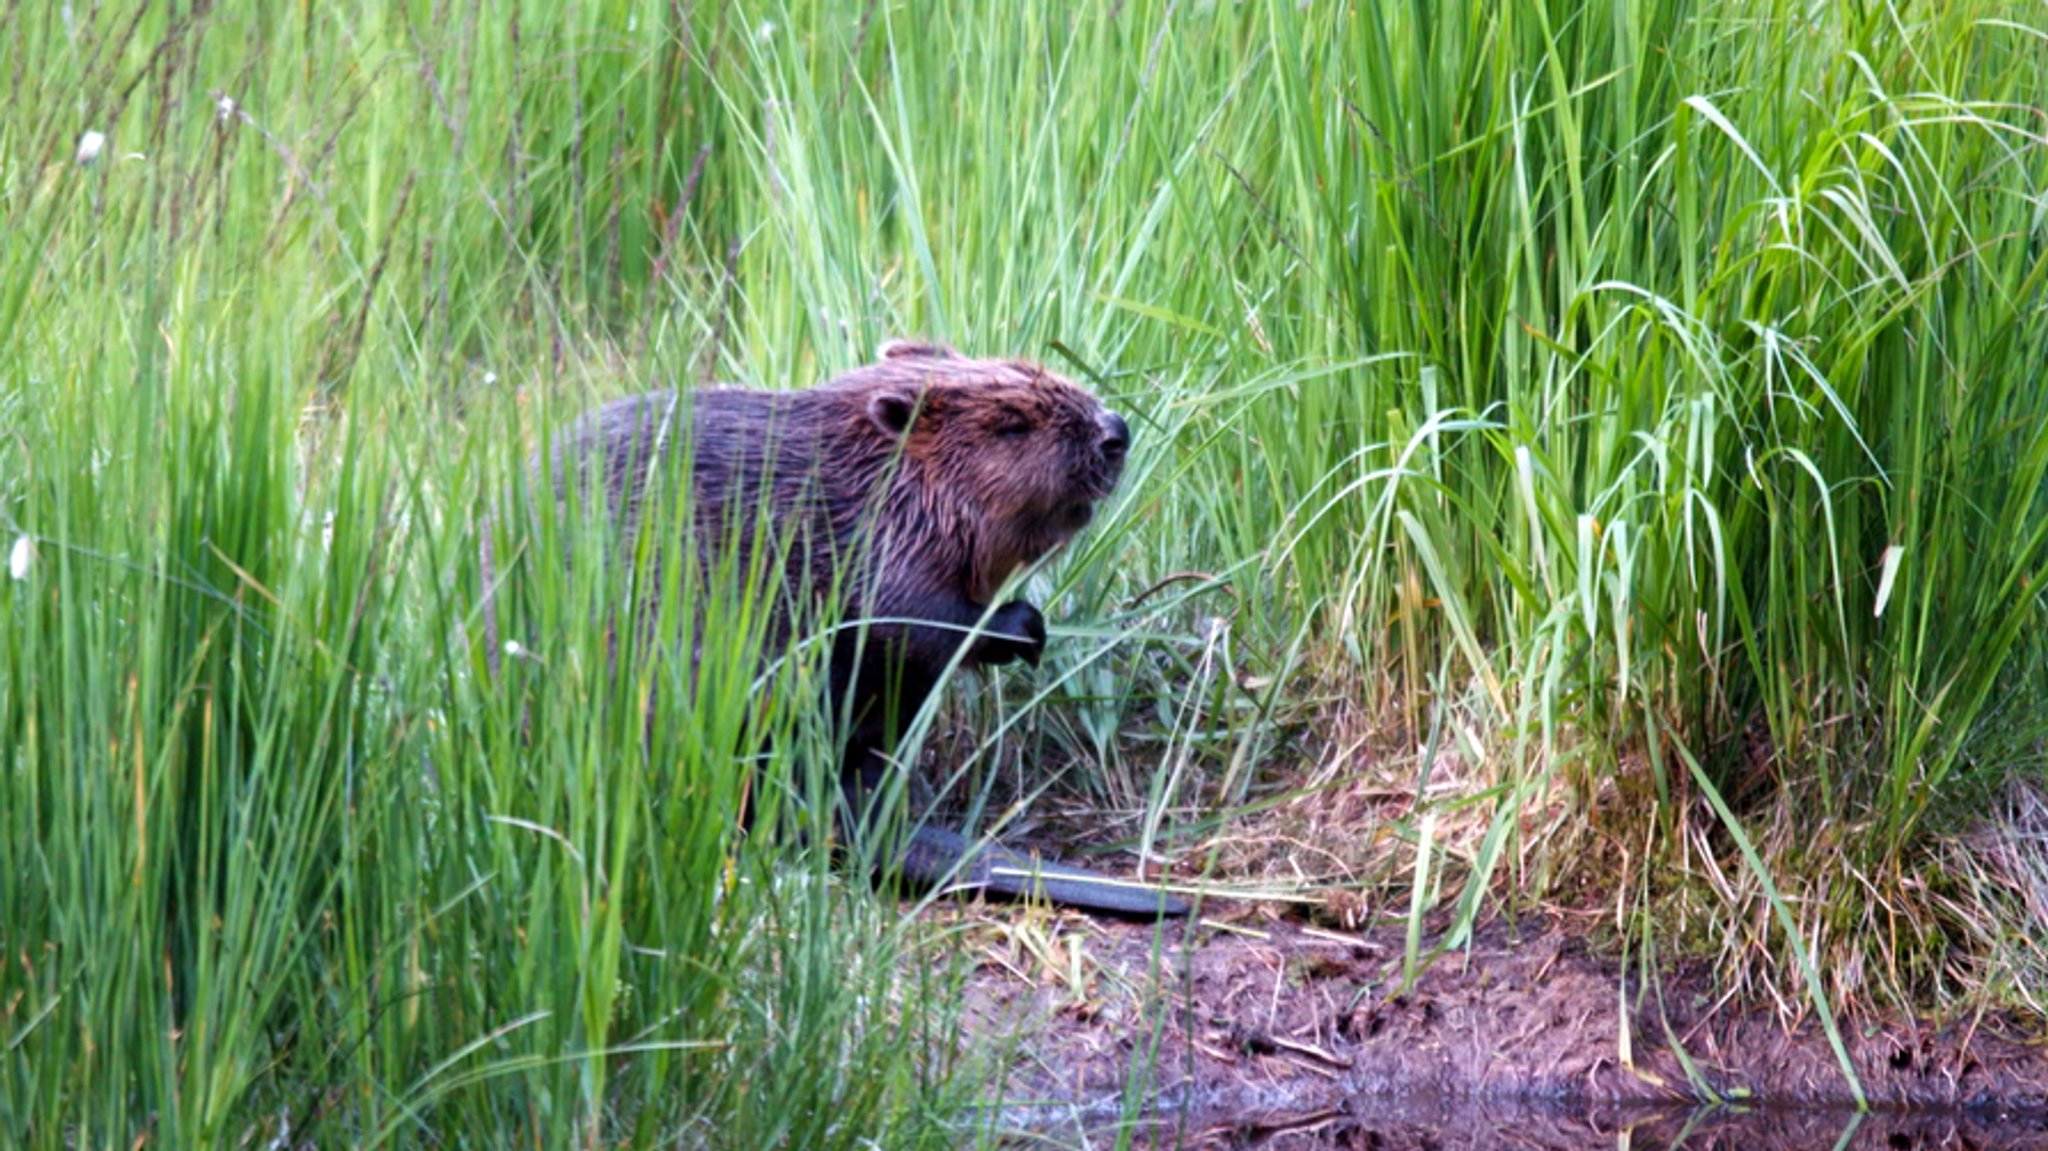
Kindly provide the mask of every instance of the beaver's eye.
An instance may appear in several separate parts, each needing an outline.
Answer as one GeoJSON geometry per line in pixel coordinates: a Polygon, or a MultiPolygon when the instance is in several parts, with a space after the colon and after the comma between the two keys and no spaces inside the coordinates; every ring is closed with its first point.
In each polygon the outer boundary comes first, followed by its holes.
{"type": "Polygon", "coordinates": [[[996,426],[995,431],[998,436],[1009,439],[1018,439],[1029,435],[1033,429],[1030,422],[1020,417],[1012,417],[1001,420],[996,426]]]}

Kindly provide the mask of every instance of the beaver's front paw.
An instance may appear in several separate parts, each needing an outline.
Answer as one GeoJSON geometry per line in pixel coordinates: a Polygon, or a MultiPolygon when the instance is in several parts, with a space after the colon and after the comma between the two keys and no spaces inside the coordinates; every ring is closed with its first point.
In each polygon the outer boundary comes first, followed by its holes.
{"type": "Polygon", "coordinates": [[[1003,664],[1021,659],[1034,667],[1039,666],[1047,636],[1045,622],[1040,610],[1027,601],[1015,600],[998,607],[988,619],[985,633],[977,643],[975,653],[978,662],[989,665],[1003,664]]]}

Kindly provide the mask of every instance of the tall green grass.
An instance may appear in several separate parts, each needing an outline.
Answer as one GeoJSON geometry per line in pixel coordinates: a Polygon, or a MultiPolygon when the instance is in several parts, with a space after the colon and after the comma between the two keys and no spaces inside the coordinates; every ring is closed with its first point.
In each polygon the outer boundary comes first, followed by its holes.
{"type": "MultiPolygon", "coordinates": [[[[1428,828],[1468,833],[1430,850],[1470,916],[1487,890],[1562,896],[1626,858],[1648,872],[1630,914],[1828,1009],[1989,993],[2029,892],[1954,860],[1975,817],[2014,782],[2038,787],[2048,698],[2042,603],[2048,456],[2048,27],[2015,5],[1220,5],[1134,0],[1081,6],[695,3],[8,6],[0,37],[0,546],[26,538],[27,575],[0,588],[0,1127],[36,1146],[311,1136],[321,1141],[901,1145],[959,1138],[949,1012],[902,953],[914,935],[805,846],[732,854],[741,791],[784,796],[731,751],[764,730],[817,739],[781,693],[752,693],[739,646],[719,676],[602,656],[603,545],[573,516],[510,539],[504,632],[530,652],[484,674],[478,544],[521,489],[526,453],[595,398],[680,380],[810,384],[904,332],[1041,358],[1091,383],[1131,417],[1140,447],[1117,507],[1033,591],[1067,632],[973,770],[1079,763],[1069,780],[1159,850],[1188,853],[1207,822],[1341,751],[1323,733],[1364,724],[1457,744],[1468,768],[1428,828]],[[535,557],[582,548],[578,582],[535,557]],[[647,732],[641,704],[656,689],[677,700],[647,732]]],[[[745,632],[730,596],[668,587],[670,617],[745,632]]]]}

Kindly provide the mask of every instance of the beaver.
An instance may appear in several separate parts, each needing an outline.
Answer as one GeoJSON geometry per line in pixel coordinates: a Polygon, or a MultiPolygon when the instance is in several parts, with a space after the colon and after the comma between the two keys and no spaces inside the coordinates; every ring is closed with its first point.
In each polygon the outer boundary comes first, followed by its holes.
{"type": "MultiPolygon", "coordinates": [[[[738,559],[740,570],[772,572],[770,647],[796,642],[824,621],[841,621],[831,634],[828,685],[844,729],[840,780],[851,811],[881,783],[896,741],[946,675],[1022,661],[1036,666],[1047,642],[1044,616],[1027,600],[990,604],[1011,575],[1043,558],[1086,526],[1121,476],[1132,437],[1127,423],[1083,388],[1034,363],[970,358],[934,342],[892,341],[871,362],[808,390],[779,392],[724,387],[634,395],[606,404],[573,425],[555,443],[553,459],[558,486],[585,475],[600,483],[625,538],[631,538],[666,453],[685,451],[692,541],[701,563],[738,559]],[[765,512],[767,532],[744,526],[765,512]],[[769,564],[755,562],[763,546],[773,548],[769,564]]],[[[1186,903],[1162,893],[1059,864],[1025,860],[993,844],[978,850],[957,832],[923,825],[896,854],[904,878],[923,887],[949,882],[1011,897],[1036,896],[1100,912],[1145,917],[1186,913],[1186,903]]]]}

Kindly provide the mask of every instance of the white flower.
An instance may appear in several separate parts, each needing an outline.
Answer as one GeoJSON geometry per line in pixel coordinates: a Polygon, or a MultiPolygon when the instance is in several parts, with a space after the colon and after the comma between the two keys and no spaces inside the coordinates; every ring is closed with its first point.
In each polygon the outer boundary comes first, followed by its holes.
{"type": "Polygon", "coordinates": [[[486,370],[482,377],[482,382],[485,387],[489,387],[495,385],[498,380],[497,374],[493,371],[486,370]]]}
{"type": "Polygon", "coordinates": [[[96,130],[87,129],[79,138],[76,154],[76,162],[81,165],[89,165],[97,159],[106,144],[106,138],[104,134],[96,130]]]}
{"type": "Polygon", "coordinates": [[[502,649],[505,656],[509,658],[519,658],[525,655],[526,651],[517,640],[508,639],[503,644],[502,649]]]}
{"type": "Polygon", "coordinates": [[[30,536],[24,535],[17,539],[10,552],[8,565],[11,577],[17,581],[24,581],[28,578],[34,557],[34,549],[30,536]]]}
{"type": "Polygon", "coordinates": [[[237,108],[236,102],[230,97],[223,94],[218,99],[216,105],[218,119],[223,123],[235,115],[237,108]]]}
{"type": "Polygon", "coordinates": [[[777,25],[772,21],[764,20],[756,30],[757,41],[764,43],[771,39],[777,29],[777,25]]]}

